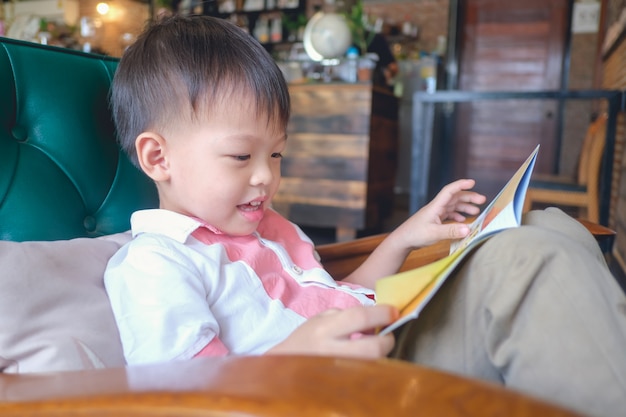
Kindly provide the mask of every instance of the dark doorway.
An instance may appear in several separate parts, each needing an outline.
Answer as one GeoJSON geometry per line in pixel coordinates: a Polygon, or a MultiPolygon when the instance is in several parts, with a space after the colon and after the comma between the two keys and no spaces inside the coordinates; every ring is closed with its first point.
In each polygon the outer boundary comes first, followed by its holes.
{"type": "MultiPolygon", "coordinates": [[[[563,81],[564,65],[568,40],[571,0],[525,0],[521,2],[494,0],[459,0],[458,55],[458,89],[469,91],[528,91],[561,90],[563,81]]],[[[458,104],[452,153],[455,178],[473,178],[477,180],[477,190],[493,197],[538,143],[542,145],[535,172],[553,173],[558,148],[559,102],[552,100],[488,100],[483,102],[458,104]]]]}

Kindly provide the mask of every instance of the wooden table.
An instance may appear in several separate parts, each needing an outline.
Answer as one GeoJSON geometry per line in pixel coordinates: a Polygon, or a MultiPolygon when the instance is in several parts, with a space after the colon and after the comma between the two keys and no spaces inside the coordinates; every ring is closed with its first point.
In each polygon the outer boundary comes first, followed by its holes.
{"type": "Polygon", "coordinates": [[[265,356],[249,357],[206,358],[169,364],[88,371],[44,374],[0,375],[0,413],[3,417],[26,416],[216,416],[354,416],[482,416],[543,416],[575,416],[567,411],[494,385],[463,378],[398,361],[385,359],[374,361],[323,357],[265,356]]]}

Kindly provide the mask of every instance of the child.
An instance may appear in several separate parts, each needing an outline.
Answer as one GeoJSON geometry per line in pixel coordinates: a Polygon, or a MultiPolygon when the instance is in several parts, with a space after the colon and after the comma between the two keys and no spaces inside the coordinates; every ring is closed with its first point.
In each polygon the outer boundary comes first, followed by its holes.
{"type": "MultiPolygon", "coordinates": [[[[132,160],[155,182],[160,198],[160,209],[135,212],[131,220],[133,239],[110,260],[104,279],[119,329],[128,364],[187,359],[206,355],[292,353],[380,357],[389,354],[394,344],[393,336],[375,336],[370,330],[391,322],[397,314],[390,306],[374,305],[374,281],[397,271],[410,250],[444,239],[464,237],[469,231],[462,214],[476,215],[486,198],[472,191],[473,180],[459,180],[444,187],[434,200],[393,231],[361,266],[340,283],[333,280],[317,262],[312,242],[296,227],[271,209],[271,200],[279,186],[281,155],[287,145],[286,129],[289,118],[289,92],[278,67],[261,46],[239,28],[223,20],[197,16],[173,16],[150,26],[124,54],[113,82],[113,110],[121,144],[132,160]]],[[[517,340],[509,346],[509,356],[500,349],[511,323],[526,322],[510,312],[516,308],[493,307],[494,321],[504,318],[512,322],[497,323],[499,331],[485,332],[485,314],[475,294],[501,296],[485,299],[485,305],[517,297],[529,317],[544,314],[522,297],[542,273],[537,270],[519,273],[530,277],[510,289],[479,275],[456,280],[433,300],[431,309],[444,308],[415,321],[458,330],[458,337],[442,331],[440,350],[432,348],[435,339],[421,340],[436,334],[431,328],[406,330],[420,350],[403,336],[396,354],[514,386],[527,371],[514,369],[506,376],[501,369],[518,365],[514,348],[526,342],[517,340]],[[483,360],[489,352],[453,339],[472,332],[498,339],[488,340],[494,362],[483,360]],[[448,309],[454,313],[449,325],[440,320],[448,309]],[[470,366],[461,360],[471,355],[470,366]],[[469,313],[460,304],[476,310],[469,313]]],[[[524,254],[524,242],[531,249],[538,244],[530,236],[509,245],[524,254]]],[[[486,251],[478,250],[458,275],[476,275],[471,263],[486,251]]],[[[599,382],[613,382],[615,375],[607,370],[599,376],[599,382]]],[[[532,391],[537,384],[531,379],[517,388],[532,391]]],[[[495,271],[498,264],[487,254],[485,263],[495,271]]],[[[621,316],[617,344],[626,333],[621,316]]],[[[555,380],[545,384],[562,388],[555,380]]],[[[598,394],[606,405],[607,394],[598,394]]],[[[600,291],[614,289],[608,283],[600,291]]],[[[551,228],[552,218],[542,230],[551,228]]],[[[566,332],[580,333],[575,327],[566,332]]],[[[623,359],[610,365],[621,366],[623,359]]]]}

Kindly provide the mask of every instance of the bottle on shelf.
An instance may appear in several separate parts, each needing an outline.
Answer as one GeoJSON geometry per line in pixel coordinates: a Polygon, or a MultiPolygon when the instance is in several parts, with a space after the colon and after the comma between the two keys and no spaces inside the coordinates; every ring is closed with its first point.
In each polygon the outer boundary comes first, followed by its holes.
{"type": "Polygon", "coordinates": [[[276,43],[281,42],[282,40],[283,31],[282,18],[280,14],[276,15],[273,15],[271,19],[270,32],[270,38],[271,42],[276,43]]]}
{"type": "Polygon", "coordinates": [[[257,40],[261,43],[268,43],[270,35],[269,33],[268,20],[266,16],[262,15],[258,19],[254,28],[254,35],[257,40]]]}
{"type": "Polygon", "coordinates": [[[354,45],[348,48],[346,55],[346,78],[345,76],[346,81],[354,83],[358,80],[359,53],[357,48],[354,45]]]}

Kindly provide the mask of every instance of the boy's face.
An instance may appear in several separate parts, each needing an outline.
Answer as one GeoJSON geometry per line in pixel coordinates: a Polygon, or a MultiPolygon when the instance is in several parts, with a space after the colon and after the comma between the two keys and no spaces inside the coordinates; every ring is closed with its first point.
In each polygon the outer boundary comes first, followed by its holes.
{"type": "Polygon", "coordinates": [[[161,208],[199,218],[225,233],[233,235],[246,235],[255,231],[279,186],[281,158],[286,146],[286,131],[268,122],[266,115],[257,116],[251,100],[244,98],[237,99],[231,96],[207,117],[169,129],[164,145],[167,170],[166,181],[157,181],[161,208]]]}

